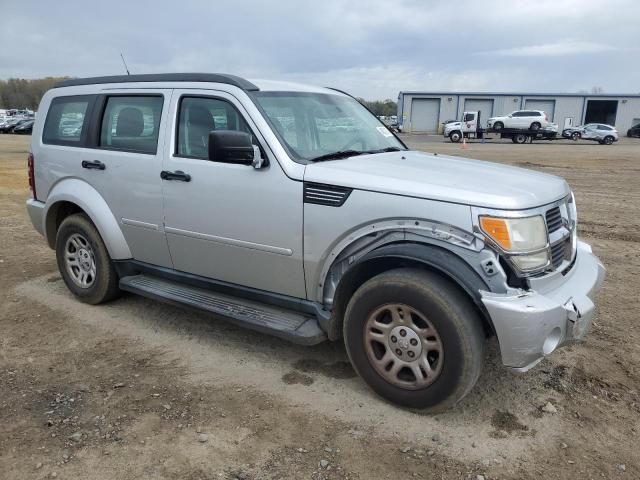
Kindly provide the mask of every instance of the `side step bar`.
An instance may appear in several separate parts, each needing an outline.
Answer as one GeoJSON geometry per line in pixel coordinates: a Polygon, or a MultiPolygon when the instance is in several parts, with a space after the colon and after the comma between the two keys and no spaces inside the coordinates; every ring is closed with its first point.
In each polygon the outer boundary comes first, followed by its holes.
{"type": "Polygon", "coordinates": [[[144,274],[133,275],[120,278],[119,286],[123,290],[179,306],[186,306],[216,315],[241,326],[282,338],[297,344],[306,345],[314,345],[322,342],[327,339],[325,332],[321,330],[315,317],[285,309],[222,294],[212,291],[144,274]]]}

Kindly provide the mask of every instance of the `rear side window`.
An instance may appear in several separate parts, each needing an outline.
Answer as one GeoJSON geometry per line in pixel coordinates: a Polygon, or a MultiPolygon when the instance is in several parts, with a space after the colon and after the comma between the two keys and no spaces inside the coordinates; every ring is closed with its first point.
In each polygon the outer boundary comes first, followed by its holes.
{"type": "Polygon", "coordinates": [[[158,133],[163,103],[163,96],[112,96],[107,98],[101,125],[99,147],[104,148],[138,153],[153,154],[157,153],[158,133]]]}
{"type": "Polygon", "coordinates": [[[52,100],[51,104],[48,111],[43,132],[42,142],[46,144],[71,145],[80,146],[88,123],[88,116],[89,107],[93,100],[93,96],[70,96],[68,97],[58,97],[52,100]]]}

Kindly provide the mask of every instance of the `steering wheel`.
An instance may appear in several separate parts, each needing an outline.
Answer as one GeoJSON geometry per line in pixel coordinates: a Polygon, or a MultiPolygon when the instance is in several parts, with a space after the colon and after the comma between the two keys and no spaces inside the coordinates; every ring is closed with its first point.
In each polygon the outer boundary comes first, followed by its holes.
{"type": "Polygon", "coordinates": [[[366,147],[366,142],[364,138],[362,137],[356,137],[351,139],[338,150],[342,151],[347,150],[354,145],[358,143],[360,143],[363,151],[366,147]]]}

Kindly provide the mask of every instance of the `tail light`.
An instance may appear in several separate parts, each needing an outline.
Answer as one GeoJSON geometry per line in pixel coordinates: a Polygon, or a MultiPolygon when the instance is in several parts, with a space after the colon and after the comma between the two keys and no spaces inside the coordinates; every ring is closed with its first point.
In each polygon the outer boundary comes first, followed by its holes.
{"type": "Polygon", "coordinates": [[[33,199],[37,200],[36,191],[35,181],[34,166],[34,155],[30,152],[28,156],[28,180],[30,192],[33,199]]]}

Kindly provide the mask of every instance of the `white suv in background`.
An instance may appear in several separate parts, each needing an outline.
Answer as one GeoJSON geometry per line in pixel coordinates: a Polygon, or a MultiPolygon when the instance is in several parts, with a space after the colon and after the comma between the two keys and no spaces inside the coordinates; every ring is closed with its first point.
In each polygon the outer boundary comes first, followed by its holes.
{"type": "Polygon", "coordinates": [[[521,128],[535,131],[547,127],[551,124],[550,119],[544,111],[532,110],[521,110],[513,112],[507,116],[493,117],[488,120],[487,126],[497,131],[507,128],[521,128]]]}

